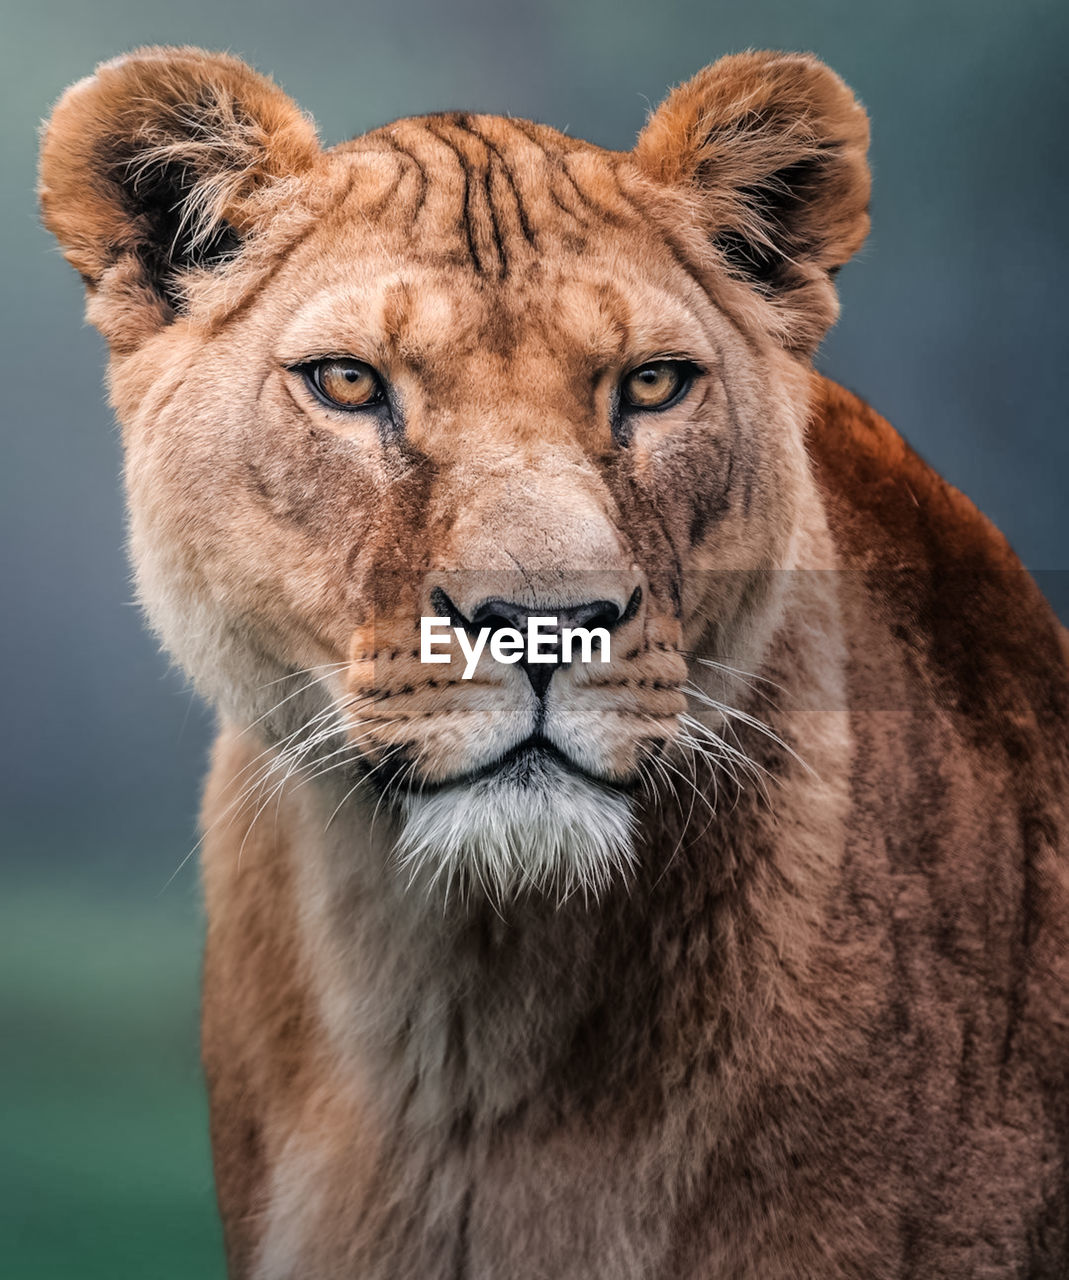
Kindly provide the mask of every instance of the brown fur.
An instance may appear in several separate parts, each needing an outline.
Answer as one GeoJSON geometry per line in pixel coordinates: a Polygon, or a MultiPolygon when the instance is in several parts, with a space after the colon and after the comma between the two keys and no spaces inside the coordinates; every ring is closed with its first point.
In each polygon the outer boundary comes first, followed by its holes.
{"type": "Polygon", "coordinates": [[[108,64],[64,95],[45,134],[40,181],[45,218],[88,285],[90,314],[112,343],[111,391],[125,435],[133,559],[149,619],[222,716],[204,812],[207,934],[203,1026],[217,1182],[231,1275],[259,1280],[469,1277],[1058,1277],[1069,1271],[1069,870],[1065,850],[1069,677],[1065,634],[999,534],[861,401],[812,373],[807,360],[837,312],[832,278],[867,232],[867,120],[843,82],[809,56],[753,53],[722,60],[670,95],[630,154],[608,152],[525,121],[458,114],[404,120],[325,153],[282,91],[235,60],[192,50],[147,50],[108,64]],[[409,805],[500,758],[535,724],[536,700],[520,670],[482,661],[473,682],[418,661],[418,622],[441,589],[468,616],[483,599],[502,596],[551,611],[587,600],[640,601],[614,634],[612,663],[559,670],[544,701],[544,731],[589,779],[561,787],[508,878],[492,881],[426,841],[400,870],[409,805]],[[626,794],[637,824],[630,867],[573,843],[538,871],[542,824],[601,802],[605,825],[626,794]],[[369,361],[389,383],[393,408],[348,415],[317,402],[295,366],[340,354],[369,361]],[[654,415],[620,409],[620,379],[643,362],[671,355],[699,367],[688,394],[654,415]]]}

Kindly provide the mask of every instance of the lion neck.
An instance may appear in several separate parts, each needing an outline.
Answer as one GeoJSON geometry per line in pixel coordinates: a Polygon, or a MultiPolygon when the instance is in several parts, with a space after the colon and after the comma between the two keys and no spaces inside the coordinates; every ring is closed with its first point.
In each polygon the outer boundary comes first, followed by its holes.
{"type": "MultiPolygon", "coordinates": [[[[321,1020],[336,1055],[376,1096],[378,1113],[414,1123],[423,1131],[452,1130],[459,1116],[497,1121],[533,1105],[584,1106],[627,1094],[638,1079],[671,1078],[697,1056],[747,1052],[761,1058],[778,1007],[797,1017],[806,1000],[817,1000],[810,977],[842,851],[849,755],[834,573],[792,573],[760,670],[782,691],[771,706],[752,706],[772,735],[751,734],[751,751],[765,773],[738,790],[721,777],[715,806],[695,804],[683,793],[643,812],[636,874],[595,901],[528,899],[501,906],[482,900],[448,904],[411,892],[392,864],[390,823],[357,806],[333,815],[339,799],[328,786],[305,786],[286,800],[302,949],[321,1020]]],[[[830,564],[821,528],[805,534],[799,566],[830,564]]]]}

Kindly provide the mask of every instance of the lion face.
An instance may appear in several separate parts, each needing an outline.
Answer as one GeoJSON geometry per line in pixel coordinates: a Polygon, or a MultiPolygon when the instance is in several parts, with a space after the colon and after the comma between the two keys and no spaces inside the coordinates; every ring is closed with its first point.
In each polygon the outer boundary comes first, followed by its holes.
{"type": "Polygon", "coordinates": [[[488,116],[446,115],[401,121],[324,154],[289,100],[238,62],[188,51],[149,51],[104,67],[60,102],[46,142],[41,185],[46,216],[90,286],[90,314],[113,342],[112,393],[124,428],[133,556],[145,609],[163,641],[230,720],[263,733],[286,766],[395,823],[398,854],[415,879],[482,883],[499,895],[530,887],[599,889],[632,858],[635,809],[672,778],[693,654],[737,664],[775,604],[769,569],[787,567],[805,500],[806,356],[835,312],[829,276],[864,234],[864,117],[839,81],[813,60],[755,55],[718,64],[668,99],[631,154],[610,153],[538,125],[488,116]],[[612,637],[610,662],[505,665],[484,651],[475,672],[420,661],[420,618],[443,614],[465,632],[546,615],[604,627],[612,637]],[[77,186],[70,169],[76,154],[94,179],[77,186]]]}

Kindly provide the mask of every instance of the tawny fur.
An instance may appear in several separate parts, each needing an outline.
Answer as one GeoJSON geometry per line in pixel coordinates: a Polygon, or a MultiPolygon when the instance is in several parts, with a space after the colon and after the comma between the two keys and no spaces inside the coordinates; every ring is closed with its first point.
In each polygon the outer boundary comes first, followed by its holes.
{"type": "Polygon", "coordinates": [[[90,316],[112,343],[110,383],[126,446],[132,553],[148,618],[222,719],[204,807],[207,915],[203,1035],[217,1184],[231,1276],[270,1280],[586,1277],[767,1280],[1065,1275],[1069,1267],[1069,869],[1065,849],[1069,680],[1065,634],[1000,535],[861,401],[811,372],[808,360],[837,311],[833,278],[868,228],[867,119],[846,86],[812,57],[755,53],[722,60],[670,95],[629,154],[608,152],[530,122],[457,114],[401,121],[326,152],[281,90],[234,59],[188,50],[146,50],[106,65],[64,95],[44,136],[41,189],[45,219],[88,284],[90,316]],[[521,672],[484,659],[471,683],[418,662],[418,621],[439,588],[465,613],[491,595],[559,608],[594,599],[642,600],[615,632],[612,663],[558,671],[542,708],[521,672]],[[584,774],[569,774],[568,822],[587,826],[586,867],[566,824],[528,848],[405,839],[406,816],[430,787],[443,813],[477,828],[447,788],[506,753],[536,724],[584,774]],[[368,360],[391,385],[394,414],[346,414],[315,401],[298,366],[332,354],[368,360]],[[688,358],[699,370],[687,395],[654,415],[619,410],[626,372],[657,357],[688,358]],[[633,835],[598,840],[599,795],[628,811],[633,835]]]}

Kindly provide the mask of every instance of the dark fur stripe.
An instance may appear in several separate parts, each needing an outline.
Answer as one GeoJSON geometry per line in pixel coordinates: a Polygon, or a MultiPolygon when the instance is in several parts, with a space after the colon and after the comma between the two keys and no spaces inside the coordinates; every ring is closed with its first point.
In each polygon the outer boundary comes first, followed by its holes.
{"type": "Polygon", "coordinates": [[[420,184],[419,190],[415,200],[409,211],[409,225],[414,227],[425,204],[429,186],[429,179],[426,167],[417,155],[410,149],[401,144],[388,134],[383,134],[382,137],[385,144],[401,158],[408,161],[418,175],[420,184]]]}
{"type": "Polygon", "coordinates": [[[487,269],[478,249],[472,211],[472,190],[471,173],[467,158],[460,147],[434,120],[429,119],[423,122],[423,126],[428,133],[452,152],[460,168],[464,183],[463,208],[463,230],[469,254],[476,273],[480,275],[487,275],[487,269]]]}

